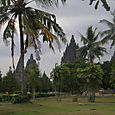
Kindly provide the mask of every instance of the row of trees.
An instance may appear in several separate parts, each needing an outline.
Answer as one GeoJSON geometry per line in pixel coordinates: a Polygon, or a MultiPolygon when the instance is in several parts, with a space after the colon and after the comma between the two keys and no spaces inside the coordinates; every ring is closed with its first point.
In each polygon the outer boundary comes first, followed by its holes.
{"type": "MultiPolygon", "coordinates": [[[[27,68],[25,69],[26,83],[26,91],[29,92],[33,93],[35,97],[35,92],[47,92],[52,91],[52,84],[50,80],[45,73],[45,71],[43,75],[41,75],[37,65],[36,64],[32,64],[27,68]]],[[[0,92],[3,93],[7,92],[10,93],[14,93],[18,91],[20,92],[21,88],[21,86],[20,81],[17,81],[11,69],[11,68],[10,66],[9,71],[6,75],[2,77],[2,74],[0,74],[0,92]]]]}
{"type": "Polygon", "coordinates": [[[60,93],[63,92],[74,94],[81,94],[86,91],[89,96],[89,101],[94,101],[95,99],[95,91],[97,91],[102,88],[103,89],[108,90],[112,89],[111,90],[115,89],[115,70],[114,72],[115,66],[115,62],[109,62],[109,61],[102,63],[104,64],[96,63],[98,64],[93,64],[85,63],[87,62],[83,59],[79,59],[74,63],[67,63],[60,65],[56,65],[52,72],[51,71],[51,76],[53,83],[55,87],[56,92],[60,93]]]}
{"type": "MultiPolygon", "coordinates": [[[[95,90],[101,88],[106,89],[104,90],[111,89],[115,89],[115,62],[109,62],[109,61],[102,63],[104,64],[97,63],[99,64],[93,64],[89,65],[84,59],[77,59],[75,63],[71,64],[71,63],[59,65],[56,65],[51,74],[51,77],[52,81],[49,79],[45,73],[45,71],[41,78],[41,76],[37,66],[36,65],[32,65],[30,66],[25,70],[27,79],[26,80],[26,85],[27,91],[32,92],[35,94],[35,92],[48,92],[52,91],[69,93],[76,94],[81,94],[89,89],[90,91],[90,93],[95,90]],[[91,86],[92,85],[94,86],[91,86]]],[[[16,80],[10,68],[8,73],[4,76],[2,77],[1,78],[2,74],[0,74],[0,92],[6,92],[13,93],[16,91],[20,91],[20,82],[16,80]]]]}
{"type": "MultiPolygon", "coordinates": [[[[49,47],[53,49],[52,43],[55,39],[60,49],[60,45],[57,37],[56,36],[60,37],[61,39],[64,43],[66,42],[65,35],[63,31],[59,25],[57,24],[55,15],[51,14],[47,12],[42,11],[28,6],[30,3],[35,1],[37,0],[1,0],[0,3],[0,27],[4,26],[5,24],[5,28],[3,34],[3,38],[6,43],[10,37],[11,41],[11,52],[13,64],[14,62],[14,48],[15,44],[14,41],[16,30],[16,24],[18,21],[19,28],[19,32],[20,46],[21,64],[21,79],[22,79],[21,83],[22,93],[25,94],[26,94],[25,86],[24,71],[24,55],[26,52],[28,47],[30,46],[34,46],[35,50],[35,51],[37,54],[37,59],[39,60],[40,43],[38,37],[40,35],[42,35],[43,41],[47,41],[49,43],[49,47]],[[54,31],[55,35],[53,33],[54,31]],[[24,38],[25,35],[25,40],[24,38]]],[[[36,1],[40,3],[43,5],[48,6],[57,5],[59,1],[60,0],[38,0],[36,1]]],[[[102,3],[106,10],[110,10],[110,8],[107,3],[106,0],[101,0],[102,3]]],[[[99,5],[99,0],[96,0],[97,2],[95,7],[97,10],[98,3],[99,5]]],[[[95,0],[90,0],[90,5],[95,1],[95,0]]],[[[66,0],[61,0],[63,4],[66,0]]],[[[13,65],[14,68],[14,64],[13,65]]]]}
{"type": "Polygon", "coordinates": [[[115,66],[115,62],[104,62],[104,64],[99,64],[101,63],[96,64],[94,63],[94,59],[96,58],[100,59],[104,54],[105,53],[107,53],[106,48],[105,48],[102,46],[103,44],[108,42],[108,40],[111,40],[111,48],[114,47],[115,43],[115,11],[110,13],[113,15],[113,22],[110,22],[106,20],[105,19],[100,21],[101,23],[105,23],[108,25],[109,29],[104,31],[100,33],[100,32],[96,34],[96,30],[97,28],[93,30],[93,28],[92,26],[88,27],[86,34],[86,38],[84,35],[80,34],[81,36],[81,41],[83,44],[83,46],[78,49],[77,50],[77,54],[79,51],[80,57],[80,59],[76,59],[78,60],[73,64],[63,64],[59,66],[55,66],[51,74],[51,78],[53,79],[53,82],[57,91],[59,92],[63,91],[68,92],[73,92],[71,93],[77,92],[81,93],[87,90],[89,97],[89,101],[94,102],[95,100],[95,93],[96,89],[100,88],[107,89],[115,89],[114,84],[115,86],[115,69],[114,71],[115,66]],[[100,35],[104,38],[101,40],[98,39],[100,35]]]}

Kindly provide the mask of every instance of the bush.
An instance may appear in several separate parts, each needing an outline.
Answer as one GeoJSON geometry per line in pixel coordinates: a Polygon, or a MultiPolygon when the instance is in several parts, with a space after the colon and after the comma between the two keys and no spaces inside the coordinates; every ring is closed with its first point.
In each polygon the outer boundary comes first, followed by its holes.
{"type": "Polygon", "coordinates": [[[28,102],[29,101],[29,97],[25,95],[22,95],[19,94],[15,95],[13,98],[12,96],[11,102],[12,104],[21,103],[28,102]]]}
{"type": "Polygon", "coordinates": [[[1,94],[0,97],[0,102],[7,101],[9,100],[9,94],[1,94]]]}
{"type": "Polygon", "coordinates": [[[55,96],[55,93],[46,93],[40,92],[42,93],[36,93],[35,96],[36,98],[43,97],[55,96]]]}
{"type": "Polygon", "coordinates": [[[0,97],[0,102],[7,101],[9,101],[14,104],[17,103],[21,103],[28,102],[31,97],[31,94],[29,94],[25,96],[24,96],[21,94],[1,94],[0,97]]]}

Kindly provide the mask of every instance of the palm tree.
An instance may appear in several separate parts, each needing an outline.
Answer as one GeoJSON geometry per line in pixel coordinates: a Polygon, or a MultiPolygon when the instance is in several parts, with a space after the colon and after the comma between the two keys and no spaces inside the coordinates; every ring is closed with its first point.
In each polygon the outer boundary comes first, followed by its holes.
{"type": "MultiPolygon", "coordinates": [[[[11,51],[12,59],[13,61],[14,62],[14,47],[15,45],[14,40],[15,34],[17,30],[16,27],[16,23],[20,24],[19,25],[19,30],[20,46],[21,64],[21,79],[22,93],[25,94],[26,94],[25,84],[24,73],[24,53],[26,53],[28,47],[30,46],[34,46],[35,50],[36,53],[38,54],[40,50],[40,45],[39,36],[41,35],[43,39],[43,41],[47,41],[49,43],[49,47],[53,49],[54,51],[52,43],[55,40],[57,43],[59,48],[60,48],[59,39],[55,36],[58,36],[64,43],[66,42],[65,35],[61,27],[57,24],[55,15],[30,7],[27,5],[32,1],[27,2],[25,2],[29,0],[6,0],[10,2],[8,2],[4,3],[4,0],[2,0],[2,4],[3,3],[0,8],[0,27],[4,26],[5,28],[3,34],[3,39],[7,44],[8,39],[11,38],[11,51]],[[52,33],[55,32],[55,35],[52,33]],[[25,36],[25,40],[24,38],[25,36]]],[[[40,2],[44,4],[46,2],[42,2],[45,0],[39,0],[40,2]]],[[[39,59],[39,55],[36,56],[38,56],[37,59],[39,59]]],[[[14,67],[14,63],[13,64],[13,68],[14,67]]]]}
{"type": "Polygon", "coordinates": [[[88,82],[87,86],[88,90],[89,97],[89,101],[94,101],[95,97],[95,86],[97,85],[94,85],[96,81],[97,84],[98,82],[97,83],[96,78],[98,79],[97,75],[98,77],[97,73],[95,75],[95,72],[97,72],[96,67],[97,65],[92,64],[94,63],[94,59],[97,57],[99,60],[101,55],[102,56],[103,56],[103,52],[106,52],[106,48],[100,46],[101,42],[102,41],[98,41],[98,38],[100,33],[97,33],[96,35],[96,27],[93,31],[92,26],[89,27],[88,27],[86,35],[86,37],[85,37],[81,34],[80,33],[81,37],[81,41],[83,42],[84,46],[79,49],[81,53],[81,54],[83,57],[84,58],[88,57],[88,61],[89,63],[88,67],[87,67],[84,69],[79,69],[81,70],[77,73],[80,73],[80,75],[82,78],[86,77],[86,82],[87,80],[86,84],[88,82]],[[96,71],[94,71],[95,69],[96,71]],[[94,70],[93,69],[94,67],[94,70]],[[92,72],[94,73],[91,73],[92,72]]]}
{"type": "Polygon", "coordinates": [[[89,102],[94,102],[95,100],[95,94],[96,88],[97,90],[102,82],[103,71],[102,70],[100,65],[94,64],[90,64],[90,65],[84,68],[79,68],[77,69],[78,77],[78,78],[82,78],[86,81],[85,86],[87,87],[88,91],[88,98],[89,102]]]}
{"type": "Polygon", "coordinates": [[[113,15],[113,20],[112,21],[114,22],[111,22],[107,20],[103,19],[104,20],[100,20],[100,23],[104,23],[108,25],[107,26],[110,28],[106,30],[101,33],[102,37],[103,35],[104,37],[102,41],[103,44],[109,41],[110,39],[112,41],[111,45],[111,49],[113,45],[114,47],[115,43],[115,9],[114,12],[111,12],[111,15],[113,15]]]}
{"type": "Polygon", "coordinates": [[[94,59],[97,57],[99,60],[101,55],[102,56],[103,56],[103,52],[106,52],[106,48],[100,46],[100,43],[102,42],[98,41],[97,42],[100,33],[97,33],[96,35],[96,28],[95,28],[94,32],[91,25],[90,27],[88,27],[86,35],[86,37],[85,37],[81,34],[80,33],[81,37],[81,41],[82,41],[84,46],[79,49],[78,49],[81,53],[82,57],[84,58],[88,57],[88,61],[89,63],[93,63],[94,59]]]}

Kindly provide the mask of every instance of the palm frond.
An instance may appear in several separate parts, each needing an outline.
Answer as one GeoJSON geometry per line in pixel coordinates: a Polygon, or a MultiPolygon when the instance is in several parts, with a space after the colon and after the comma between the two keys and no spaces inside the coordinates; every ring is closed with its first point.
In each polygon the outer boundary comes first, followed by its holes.
{"type": "Polygon", "coordinates": [[[81,37],[81,43],[82,41],[84,45],[88,43],[88,40],[80,33],[79,33],[81,37]]]}
{"type": "Polygon", "coordinates": [[[93,39],[96,33],[97,28],[95,28],[93,32],[92,30],[93,39]]]}
{"type": "Polygon", "coordinates": [[[80,48],[76,50],[79,52],[80,52],[81,57],[86,58],[86,57],[88,53],[88,47],[86,46],[82,46],[84,47],[80,47],[80,48]]]}
{"type": "MultiPolygon", "coordinates": [[[[96,41],[98,38],[100,34],[100,32],[94,37],[94,41],[96,41]]],[[[94,33],[94,35],[95,35],[95,34],[94,33]]]]}
{"type": "Polygon", "coordinates": [[[106,53],[109,53],[105,50],[107,49],[103,47],[96,47],[94,53],[95,51],[95,55],[100,61],[100,56],[103,56],[105,52],[106,53]]]}
{"type": "Polygon", "coordinates": [[[111,14],[113,17],[113,22],[115,25],[115,10],[112,12],[111,10],[111,14]]]}
{"type": "Polygon", "coordinates": [[[15,21],[12,19],[10,19],[4,31],[3,39],[4,41],[8,39],[9,38],[13,38],[14,34],[15,32],[16,34],[15,21]]]}
{"type": "MultiPolygon", "coordinates": [[[[43,7],[47,7],[58,6],[59,2],[59,0],[35,0],[36,4],[37,2],[39,6],[40,3],[43,7]]],[[[65,0],[60,0],[62,3],[63,4],[67,1],[65,0]]]]}
{"type": "Polygon", "coordinates": [[[14,45],[15,47],[14,38],[14,33],[16,33],[15,22],[13,19],[10,19],[4,31],[3,39],[6,44],[8,44],[8,38],[11,38],[11,51],[12,61],[13,67],[15,70],[14,61],[14,45]]]}
{"type": "Polygon", "coordinates": [[[100,20],[100,23],[108,24],[106,25],[110,28],[113,28],[114,26],[115,25],[111,22],[107,20],[103,19],[104,20],[100,20]]]}
{"type": "Polygon", "coordinates": [[[112,16],[115,17],[115,9],[112,13],[112,11],[110,11],[112,16]]]}
{"type": "Polygon", "coordinates": [[[115,44],[115,34],[113,34],[113,37],[112,35],[111,40],[113,40],[111,44],[111,48],[110,46],[111,49],[115,44]]]}
{"type": "Polygon", "coordinates": [[[101,40],[102,44],[103,44],[107,43],[110,39],[111,37],[111,33],[107,35],[101,40]]]}
{"type": "Polygon", "coordinates": [[[8,18],[7,13],[0,15],[0,29],[2,27],[4,23],[5,23],[9,20],[9,16],[8,18]]]}
{"type": "Polygon", "coordinates": [[[91,41],[92,41],[94,36],[93,33],[92,26],[89,26],[86,33],[87,37],[88,40],[91,41]]]}
{"type": "MultiPolygon", "coordinates": [[[[36,10],[34,12],[33,10],[29,8],[26,10],[30,10],[25,12],[27,12],[26,15],[23,16],[23,20],[25,31],[26,34],[32,37],[33,35],[33,38],[37,40],[38,38],[39,33],[40,35],[40,30],[43,32],[41,33],[43,36],[43,41],[48,41],[49,43],[49,47],[53,49],[54,51],[53,45],[52,47],[52,42],[55,40],[58,45],[59,50],[60,48],[60,44],[56,36],[54,35],[50,32],[52,29],[51,30],[52,26],[52,22],[53,24],[55,20],[55,16],[53,16],[53,15],[43,11],[38,10],[34,9],[36,10]],[[53,17],[54,21],[52,21],[51,17],[52,19],[53,17]]],[[[36,47],[35,49],[37,49],[37,46],[35,43],[35,40],[34,42],[34,47],[36,47]]]]}
{"type": "Polygon", "coordinates": [[[107,30],[106,30],[102,32],[101,33],[101,37],[103,37],[103,36],[111,33],[111,29],[107,30]]]}

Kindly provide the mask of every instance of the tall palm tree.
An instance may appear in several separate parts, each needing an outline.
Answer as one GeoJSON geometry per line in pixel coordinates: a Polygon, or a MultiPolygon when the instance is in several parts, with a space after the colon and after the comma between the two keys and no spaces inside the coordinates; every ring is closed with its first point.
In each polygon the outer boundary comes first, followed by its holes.
{"type": "Polygon", "coordinates": [[[85,84],[87,88],[88,92],[88,101],[90,102],[94,102],[95,100],[95,94],[96,88],[97,90],[102,82],[102,80],[103,72],[100,65],[94,64],[90,64],[90,65],[84,68],[79,68],[77,69],[78,77],[79,78],[81,78],[85,80],[87,82],[85,84]]]}
{"type": "Polygon", "coordinates": [[[86,37],[85,37],[81,34],[80,33],[81,38],[81,42],[82,41],[84,46],[79,49],[78,49],[81,53],[82,57],[85,58],[87,57],[88,58],[88,62],[91,63],[93,63],[94,59],[97,57],[99,60],[101,55],[102,56],[103,56],[103,52],[106,52],[106,48],[100,46],[100,43],[102,42],[98,41],[97,42],[100,33],[97,33],[96,35],[96,27],[94,31],[92,28],[92,26],[89,26],[87,30],[86,37]]]}
{"type": "MultiPolygon", "coordinates": [[[[35,52],[38,54],[40,50],[40,45],[39,36],[41,35],[43,39],[43,41],[47,41],[49,43],[49,47],[53,49],[54,51],[52,43],[55,39],[60,49],[59,39],[57,37],[62,38],[60,39],[64,42],[66,42],[65,35],[61,27],[57,24],[55,15],[33,8],[28,5],[31,1],[27,2],[25,2],[29,0],[7,0],[9,2],[5,2],[6,0],[2,0],[2,4],[3,3],[0,8],[0,27],[4,26],[5,28],[3,34],[3,39],[7,44],[8,39],[11,38],[11,53],[13,61],[14,63],[14,47],[15,45],[14,40],[15,34],[17,30],[16,27],[16,23],[20,24],[19,25],[19,30],[20,46],[21,64],[21,77],[22,81],[21,83],[22,89],[22,93],[24,94],[26,93],[24,77],[24,54],[27,50],[28,46],[32,45],[35,49],[35,52]],[[53,33],[54,31],[55,35],[53,33]]],[[[43,1],[47,1],[45,0],[38,0],[42,3],[43,1]]],[[[39,54],[37,58],[39,59],[39,54]]],[[[49,2],[50,4],[50,0],[49,0],[49,2]]]]}
{"type": "Polygon", "coordinates": [[[112,22],[109,21],[104,19],[99,21],[101,22],[99,23],[104,23],[110,28],[106,30],[101,33],[102,36],[104,36],[102,42],[103,43],[105,43],[109,41],[110,39],[112,41],[111,45],[111,49],[113,45],[114,47],[115,43],[115,9],[113,13],[112,11],[111,14],[113,17],[113,18],[112,22]]]}

